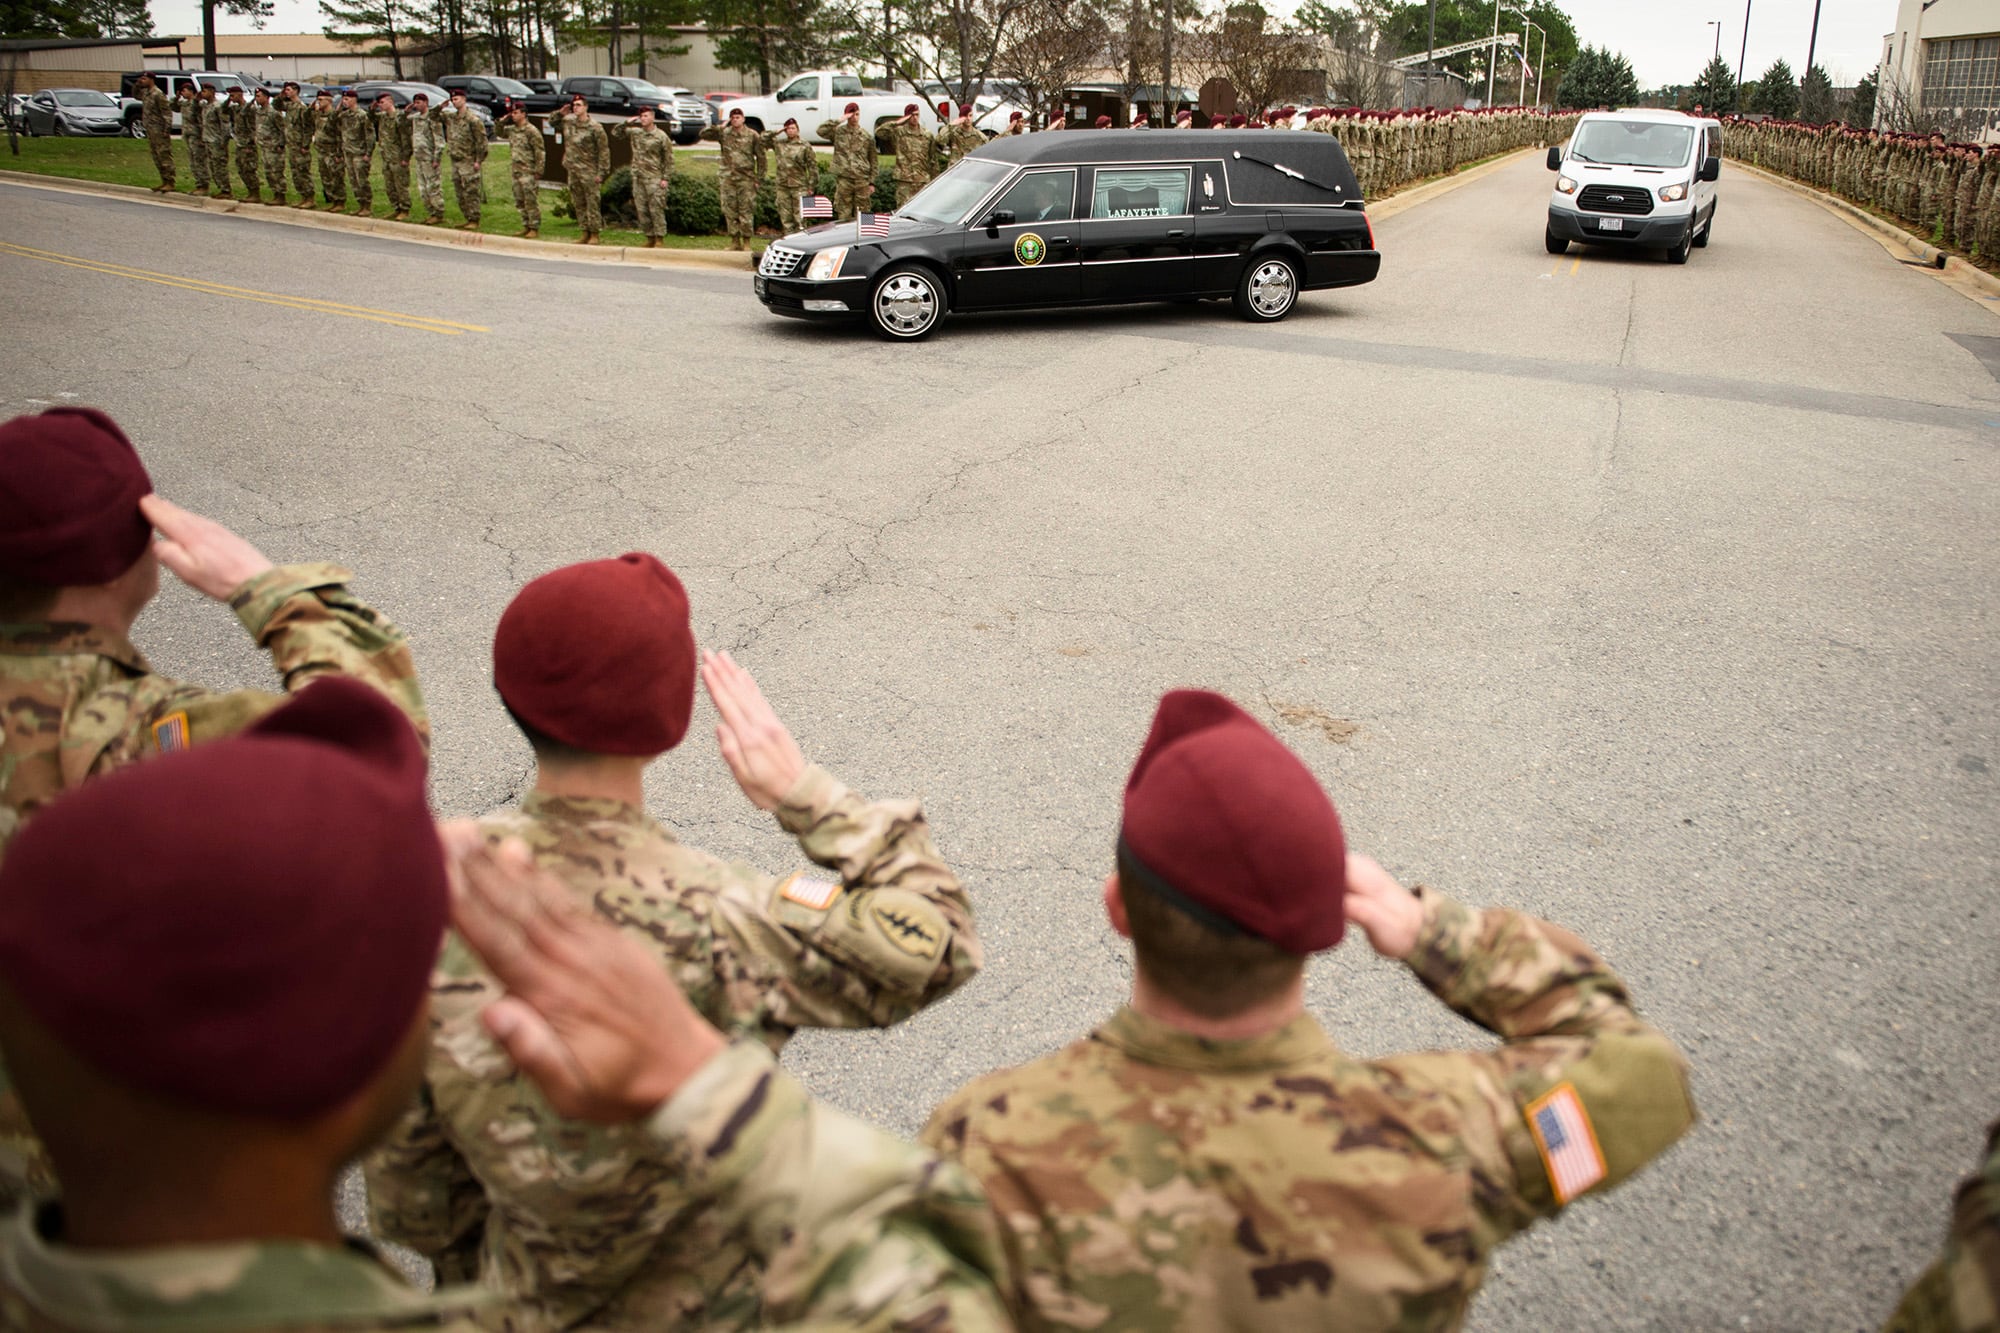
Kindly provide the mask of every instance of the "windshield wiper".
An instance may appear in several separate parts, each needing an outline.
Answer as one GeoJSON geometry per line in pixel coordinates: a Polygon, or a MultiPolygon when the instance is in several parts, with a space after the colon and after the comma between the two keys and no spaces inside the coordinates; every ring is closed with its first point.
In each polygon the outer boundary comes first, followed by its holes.
{"type": "Polygon", "coordinates": [[[1569,155],[1572,159],[1588,163],[1597,164],[1595,159],[1589,157],[1573,149],[1569,155]]]}

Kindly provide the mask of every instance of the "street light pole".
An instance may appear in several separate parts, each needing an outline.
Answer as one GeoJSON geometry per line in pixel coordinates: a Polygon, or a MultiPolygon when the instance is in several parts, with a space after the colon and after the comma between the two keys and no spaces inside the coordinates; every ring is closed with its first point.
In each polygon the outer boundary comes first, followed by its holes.
{"type": "Polygon", "coordinates": [[[1755,0],[1746,0],[1745,22],[1742,42],[1739,54],[1739,63],[1736,74],[1735,90],[1732,94],[1732,106],[1736,96],[1740,94],[1744,65],[1747,54],[1747,42],[1752,8],[1755,0]]]}
{"type": "Polygon", "coordinates": [[[1809,45],[1808,58],[1804,74],[1809,75],[1813,67],[1816,50],[1817,29],[1819,25],[1821,5],[1819,0],[1815,0],[1814,14],[1809,45]]]}
{"type": "Polygon", "coordinates": [[[1720,20],[1707,21],[1706,26],[1710,26],[1715,29],[1715,38],[1714,53],[1715,58],[1719,59],[1720,30],[1722,25],[1720,20]]]}
{"type": "Polygon", "coordinates": [[[1485,100],[1485,105],[1490,108],[1493,102],[1497,64],[1498,41],[1501,0],[1495,0],[1493,31],[1488,60],[1489,76],[1485,100]]]}
{"type": "Polygon", "coordinates": [[[1427,107],[1432,105],[1432,83],[1434,68],[1433,54],[1436,48],[1436,0],[1429,0],[1428,11],[1428,30],[1424,88],[1424,103],[1427,107]]]}

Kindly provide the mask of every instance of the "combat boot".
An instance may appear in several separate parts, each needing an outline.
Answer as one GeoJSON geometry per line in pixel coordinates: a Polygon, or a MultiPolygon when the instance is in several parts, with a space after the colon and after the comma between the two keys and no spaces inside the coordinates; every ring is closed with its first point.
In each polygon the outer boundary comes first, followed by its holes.
{"type": "Polygon", "coordinates": [[[396,221],[406,221],[409,215],[407,210],[397,210],[392,215],[391,220],[396,221]]]}
{"type": "Polygon", "coordinates": [[[647,236],[645,240],[645,249],[658,248],[660,245],[660,238],[652,236],[647,236]]]}
{"type": "Polygon", "coordinates": [[[529,227],[522,232],[522,237],[526,239],[539,239],[539,232],[537,228],[529,227]]]}
{"type": "Polygon", "coordinates": [[[469,221],[459,225],[458,230],[465,231],[477,231],[477,224],[469,221]]]}
{"type": "Polygon", "coordinates": [[[164,184],[159,184],[151,187],[151,192],[158,193],[167,193],[172,192],[171,187],[164,184]]]}

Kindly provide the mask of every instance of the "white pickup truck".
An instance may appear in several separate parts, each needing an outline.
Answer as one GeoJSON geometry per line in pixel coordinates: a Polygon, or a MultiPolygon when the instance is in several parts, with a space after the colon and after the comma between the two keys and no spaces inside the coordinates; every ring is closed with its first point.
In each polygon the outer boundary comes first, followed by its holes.
{"type": "Polygon", "coordinates": [[[816,133],[821,123],[840,118],[848,102],[859,102],[862,125],[872,130],[902,116],[906,105],[914,101],[921,107],[921,124],[930,131],[940,127],[935,108],[922,97],[865,90],[859,76],[844,72],[822,70],[805,72],[790,78],[773,97],[755,96],[729,100],[718,107],[723,116],[741,109],[752,129],[777,130],[789,118],[797,118],[803,137],[824,143],[816,133]]]}

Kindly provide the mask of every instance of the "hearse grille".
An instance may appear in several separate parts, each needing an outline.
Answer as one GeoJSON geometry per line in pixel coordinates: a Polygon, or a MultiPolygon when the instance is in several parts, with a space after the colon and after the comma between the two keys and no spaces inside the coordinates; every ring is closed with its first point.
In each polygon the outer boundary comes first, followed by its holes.
{"type": "Polygon", "coordinates": [[[1643,187],[1615,187],[1599,185],[1585,186],[1578,196],[1578,209],[1588,212],[1638,216],[1649,215],[1653,208],[1651,191],[1643,187]]]}
{"type": "Polygon", "coordinates": [[[806,252],[774,243],[766,248],[760,261],[758,271],[762,276],[783,278],[791,276],[800,269],[807,257],[806,252]]]}

